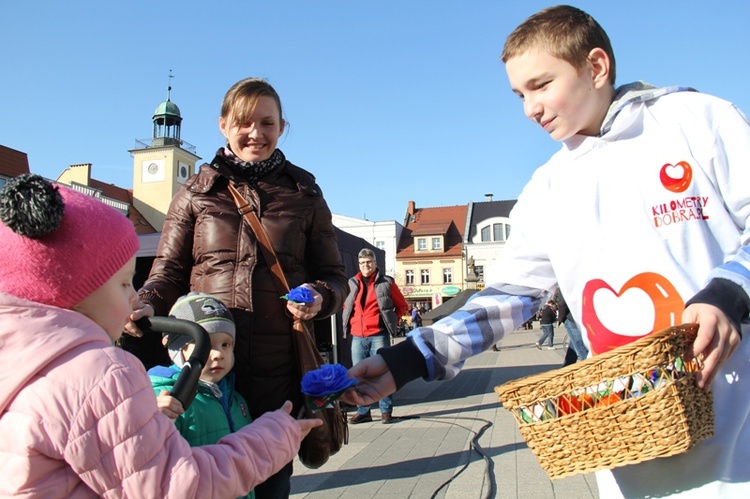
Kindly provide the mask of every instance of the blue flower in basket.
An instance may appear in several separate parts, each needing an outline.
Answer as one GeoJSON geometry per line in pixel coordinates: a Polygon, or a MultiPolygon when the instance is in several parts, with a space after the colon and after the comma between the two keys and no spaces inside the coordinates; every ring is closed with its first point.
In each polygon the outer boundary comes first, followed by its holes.
{"type": "Polygon", "coordinates": [[[301,383],[302,387],[301,391],[305,396],[306,403],[309,408],[314,411],[320,410],[328,407],[332,407],[332,403],[340,397],[346,389],[358,384],[357,378],[348,378],[347,369],[340,364],[325,364],[316,370],[308,371],[303,377],[301,383]]]}
{"type": "Polygon", "coordinates": [[[308,288],[303,286],[299,286],[292,289],[285,295],[281,297],[282,299],[296,303],[310,304],[314,302],[314,297],[311,290],[308,288]]]}

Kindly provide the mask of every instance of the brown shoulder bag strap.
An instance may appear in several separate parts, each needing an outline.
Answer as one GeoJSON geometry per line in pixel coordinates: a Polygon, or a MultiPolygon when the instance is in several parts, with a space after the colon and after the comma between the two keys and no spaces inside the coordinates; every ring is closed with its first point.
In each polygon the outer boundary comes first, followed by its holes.
{"type": "Polygon", "coordinates": [[[274,281],[277,288],[281,295],[286,295],[289,291],[289,286],[267,233],[262,225],[253,208],[233,185],[230,182],[228,186],[239,212],[249,224],[254,233],[263,253],[263,255],[274,277],[274,281]]]}

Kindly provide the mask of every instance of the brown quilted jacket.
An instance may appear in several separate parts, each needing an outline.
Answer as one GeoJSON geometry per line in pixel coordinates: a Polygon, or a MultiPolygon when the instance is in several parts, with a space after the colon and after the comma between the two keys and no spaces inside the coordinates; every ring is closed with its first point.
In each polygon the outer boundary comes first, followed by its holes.
{"type": "Polygon", "coordinates": [[[168,211],[150,276],[139,292],[142,300],[154,307],[157,315],[166,315],[178,297],[192,290],[214,294],[230,308],[237,324],[235,355],[236,388],[248,400],[253,419],[268,410],[278,409],[285,399],[291,399],[297,407],[301,400],[291,333],[291,321],[252,231],[239,214],[227,187],[230,178],[249,203],[258,209],[261,222],[268,233],[290,286],[311,283],[323,297],[323,307],[316,319],[326,318],[339,310],[348,289],[329,209],[312,174],[286,161],[282,166],[266,175],[254,186],[244,180],[236,169],[217,156],[210,165],[202,165],[198,173],[189,179],[175,196],[168,211]]]}

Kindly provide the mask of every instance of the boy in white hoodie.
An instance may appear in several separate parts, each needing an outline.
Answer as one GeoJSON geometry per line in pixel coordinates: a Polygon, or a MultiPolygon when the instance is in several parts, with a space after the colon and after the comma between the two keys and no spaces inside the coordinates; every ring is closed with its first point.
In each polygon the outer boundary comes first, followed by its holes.
{"type": "Polygon", "coordinates": [[[669,326],[691,322],[700,324],[692,353],[706,357],[697,384],[713,391],[715,404],[715,437],[701,442],[688,453],[597,473],[600,497],[750,497],[750,396],[750,344],[740,340],[750,305],[750,124],[732,103],[682,87],[657,88],[641,82],[615,87],[615,59],[607,34],[591,16],[572,6],[548,7],[525,21],[508,38],[502,55],[512,90],[522,99],[524,113],[563,147],[533,175],[511,214],[513,230],[499,261],[499,281],[474,296],[461,310],[433,325],[410,332],[408,339],[349,371],[361,381],[344,399],[363,405],[422,375],[427,380],[453,378],[468,357],[485,350],[526,321],[558,285],[594,356],[669,326]],[[542,233],[536,229],[552,210],[565,214],[573,222],[542,233]]]}

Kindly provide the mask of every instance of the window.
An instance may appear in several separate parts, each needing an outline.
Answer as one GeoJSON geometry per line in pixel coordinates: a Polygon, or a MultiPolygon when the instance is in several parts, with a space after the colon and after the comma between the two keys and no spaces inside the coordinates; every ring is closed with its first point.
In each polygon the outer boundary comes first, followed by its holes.
{"type": "Polygon", "coordinates": [[[476,275],[478,279],[478,282],[484,282],[484,270],[483,266],[476,265],[475,268],[476,275]]]}
{"type": "Polygon", "coordinates": [[[414,284],[414,280],[415,274],[414,270],[406,270],[405,272],[406,280],[406,284],[408,285],[412,285],[414,284]]]}
{"type": "Polygon", "coordinates": [[[503,241],[504,237],[503,224],[493,224],[493,240],[496,241],[503,241]]]}
{"type": "Polygon", "coordinates": [[[429,269],[425,269],[421,270],[421,283],[422,285],[426,285],[430,284],[430,273],[429,269]]]}
{"type": "Polygon", "coordinates": [[[420,251],[426,251],[427,249],[427,243],[426,238],[418,238],[417,241],[417,249],[420,251]]]}
{"type": "Polygon", "coordinates": [[[376,241],[375,244],[376,248],[383,250],[385,250],[385,242],[383,241],[376,241]]]}
{"type": "Polygon", "coordinates": [[[443,271],[443,284],[449,284],[453,282],[452,277],[452,269],[450,268],[444,268],[443,271]]]}
{"type": "Polygon", "coordinates": [[[432,250],[441,250],[442,248],[442,243],[441,238],[437,237],[433,237],[432,240],[432,250]]]}
{"type": "Polygon", "coordinates": [[[506,223],[493,223],[485,226],[480,229],[480,242],[503,242],[508,239],[510,232],[510,225],[506,223]]]}

